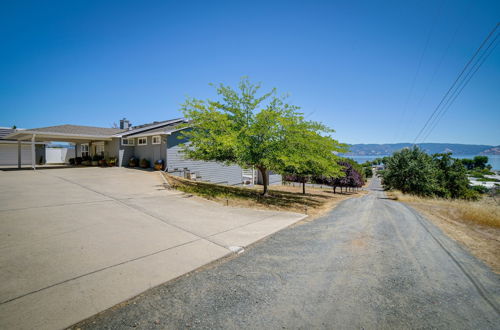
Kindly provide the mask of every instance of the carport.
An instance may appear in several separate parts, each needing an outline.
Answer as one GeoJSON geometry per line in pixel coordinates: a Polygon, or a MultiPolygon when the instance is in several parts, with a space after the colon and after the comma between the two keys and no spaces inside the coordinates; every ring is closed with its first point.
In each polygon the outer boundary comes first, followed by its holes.
{"type": "Polygon", "coordinates": [[[74,157],[78,157],[78,149],[82,153],[81,146],[85,145],[85,152],[90,156],[96,154],[96,149],[92,147],[103,145],[105,141],[112,141],[112,135],[122,131],[120,129],[85,126],[69,125],[61,125],[48,127],[22,130],[17,130],[5,137],[7,139],[16,140],[18,147],[18,168],[21,168],[22,160],[21,143],[27,141],[31,142],[32,163],[31,167],[36,170],[35,144],[41,142],[47,142],[54,141],[71,143],[75,146],[74,151],[74,157]]]}

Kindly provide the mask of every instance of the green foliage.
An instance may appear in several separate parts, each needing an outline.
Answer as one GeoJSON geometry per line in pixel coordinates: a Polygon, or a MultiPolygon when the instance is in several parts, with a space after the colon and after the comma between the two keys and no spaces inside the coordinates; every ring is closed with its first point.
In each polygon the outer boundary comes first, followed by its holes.
{"type": "Polygon", "coordinates": [[[485,175],[492,175],[496,174],[492,172],[487,169],[475,169],[468,172],[469,175],[475,178],[485,178],[485,175]]]}
{"type": "Polygon", "coordinates": [[[437,184],[435,192],[439,197],[454,198],[459,198],[467,195],[469,181],[467,177],[467,173],[465,168],[461,162],[451,158],[451,154],[448,153],[444,154],[436,154],[432,156],[437,169],[436,175],[437,179],[437,184]]]}
{"type": "Polygon", "coordinates": [[[464,158],[465,159],[461,159],[462,164],[464,165],[467,170],[471,170],[474,169],[474,161],[472,159],[468,159],[464,158]]]}
{"type": "Polygon", "coordinates": [[[486,187],[484,186],[480,186],[476,185],[475,186],[471,186],[471,189],[481,194],[484,194],[488,192],[490,190],[486,187]]]}
{"type": "Polygon", "coordinates": [[[450,198],[477,199],[479,196],[477,192],[469,188],[469,181],[467,177],[467,172],[462,161],[452,158],[450,154],[436,154],[432,156],[429,155],[417,147],[410,149],[404,149],[395,153],[385,161],[386,168],[384,172],[379,172],[382,176],[384,186],[389,189],[398,189],[405,193],[409,193],[422,196],[434,196],[450,198]]]}
{"type": "Polygon", "coordinates": [[[474,160],[474,168],[485,169],[486,165],[488,162],[488,157],[486,156],[475,156],[473,160],[474,160]]]}
{"type": "Polygon", "coordinates": [[[432,157],[417,147],[410,149],[406,148],[394,153],[392,156],[387,158],[385,162],[385,170],[383,174],[383,178],[384,186],[390,189],[396,189],[400,190],[404,193],[410,193],[423,196],[428,196],[434,193],[436,185],[436,170],[433,164],[432,157]]]}
{"type": "Polygon", "coordinates": [[[366,178],[371,178],[373,175],[373,171],[371,167],[372,166],[365,166],[363,167],[364,169],[364,174],[366,178]]]}
{"type": "Polygon", "coordinates": [[[142,158],[140,161],[140,167],[143,168],[149,168],[150,166],[150,161],[148,159],[142,158]]]}
{"type": "Polygon", "coordinates": [[[462,164],[466,167],[467,170],[479,170],[492,169],[490,168],[492,167],[487,165],[488,161],[488,157],[486,156],[476,156],[472,159],[461,159],[462,164]]]}
{"type": "Polygon", "coordinates": [[[483,178],[478,178],[477,181],[486,182],[500,182],[500,180],[494,178],[490,178],[482,177],[483,178]]]}
{"type": "MultiPolygon", "coordinates": [[[[215,87],[219,99],[214,101],[188,98],[182,106],[182,110],[192,129],[183,131],[183,136],[190,141],[183,146],[186,156],[193,159],[222,162],[228,164],[237,164],[243,167],[256,167],[266,179],[269,169],[279,173],[293,173],[305,176],[314,175],[318,173],[333,175],[340,173],[340,168],[335,161],[336,157],[333,152],[344,152],[346,147],[327,135],[334,131],[319,122],[307,121],[299,111],[299,107],[286,103],[286,97],[277,97],[275,89],[258,96],[260,85],[252,85],[247,78],[241,80],[237,90],[222,84],[215,87]]],[[[264,195],[267,191],[267,180],[264,180],[264,195]]]]}

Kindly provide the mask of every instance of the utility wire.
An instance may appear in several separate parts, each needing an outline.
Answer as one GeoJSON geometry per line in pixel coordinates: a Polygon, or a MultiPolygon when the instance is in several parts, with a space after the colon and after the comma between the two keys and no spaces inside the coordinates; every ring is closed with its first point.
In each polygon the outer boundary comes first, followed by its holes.
{"type": "Polygon", "coordinates": [[[500,24],[498,22],[493,29],[483,41],[480,46],[466,64],[451,86],[447,91],[426,122],[422,128],[417,135],[413,142],[414,145],[419,138],[422,134],[425,129],[429,126],[432,120],[435,120],[438,111],[441,107],[452,91],[460,80],[471,64],[491,37],[496,31],[500,24]]]}
{"type": "Polygon", "coordinates": [[[464,78],[462,86],[457,88],[458,92],[454,94],[447,104],[443,108],[444,110],[440,113],[432,126],[423,139],[422,143],[425,141],[436,127],[440,121],[445,115],[446,113],[464,89],[475,74],[495,49],[498,44],[494,44],[498,40],[499,33],[495,38],[482,55],[484,55],[480,58],[479,58],[475,65],[477,67],[472,71],[470,71],[468,75],[464,78]],[[490,51],[489,48],[493,45],[494,45],[490,51]]]}
{"type": "Polygon", "coordinates": [[[413,125],[414,119],[419,111],[420,107],[436,77],[440,69],[442,64],[448,53],[451,46],[455,40],[461,27],[463,22],[466,18],[469,12],[470,7],[472,6],[472,2],[470,2],[461,18],[456,28],[441,57],[438,63],[433,72],[430,80],[417,104],[414,112],[412,112],[412,115],[408,123],[407,127],[408,129],[412,123],[413,125]]]}
{"type": "Polygon", "coordinates": [[[431,133],[437,126],[440,121],[448,110],[452,105],[475,74],[483,64],[493,51],[496,47],[495,43],[499,35],[497,34],[495,38],[488,46],[478,59],[471,69],[464,78],[454,91],[447,101],[438,113],[434,122],[430,127],[424,137],[422,141],[423,142],[428,138],[431,133]],[[491,46],[494,46],[490,49],[490,48],[491,46]]]}
{"type": "MultiPolygon", "coordinates": [[[[423,50],[420,57],[418,62],[417,69],[413,77],[408,95],[404,104],[400,122],[404,122],[406,115],[408,104],[413,95],[414,88],[417,78],[419,75],[423,60],[427,51],[436,23],[440,15],[444,2],[444,0],[442,0],[440,6],[437,11],[435,16],[433,19],[432,24],[427,34],[427,35],[423,50]]],[[[400,126],[396,138],[398,139],[401,134],[402,126],[400,126]]]]}
{"type": "Polygon", "coordinates": [[[462,80],[443,106],[438,113],[436,117],[437,119],[432,127],[433,130],[436,125],[438,121],[443,118],[444,114],[451,106],[461,92],[486,60],[490,55],[496,47],[495,43],[499,36],[498,33],[495,38],[488,46],[480,56],[462,80]]]}

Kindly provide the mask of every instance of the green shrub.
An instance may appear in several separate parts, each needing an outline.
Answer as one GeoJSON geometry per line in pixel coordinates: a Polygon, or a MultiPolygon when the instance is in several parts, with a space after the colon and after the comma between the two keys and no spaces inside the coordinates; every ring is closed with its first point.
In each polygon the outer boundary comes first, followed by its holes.
{"type": "Polygon", "coordinates": [[[150,166],[150,161],[144,158],[142,159],[141,159],[140,163],[140,167],[143,168],[149,168],[150,166]]]}
{"type": "Polygon", "coordinates": [[[484,194],[488,192],[490,190],[487,187],[479,185],[473,185],[475,186],[471,186],[471,189],[481,194],[484,194]]]}
{"type": "Polygon", "coordinates": [[[399,190],[403,192],[420,196],[435,196],[445,198],[460,198],[473,200],[479,198],[479,193],[468,188],[469,182],[466,169],[462,161],[452,158],[450,153],[429,155],[417,147],[403,149],[397,152],[385,160],[385,171],[378,172],[382,177],[382,181],[385,188],[399,190]]]}

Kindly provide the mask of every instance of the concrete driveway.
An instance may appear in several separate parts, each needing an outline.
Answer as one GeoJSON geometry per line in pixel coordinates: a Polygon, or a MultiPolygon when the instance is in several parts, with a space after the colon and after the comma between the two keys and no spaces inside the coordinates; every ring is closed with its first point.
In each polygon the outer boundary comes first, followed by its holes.
{"type": "Polygon", "coordinates": [[[160,173],[121,168],[69,168],[32,171],[0,171],[0,329],[46,329],[63,328],[124,301],[144,291],[227,255],[237,246],[246,246],[303,218],[301,214],[224,207],[214,203],[201,201],[164,188],[160,173]]]}

